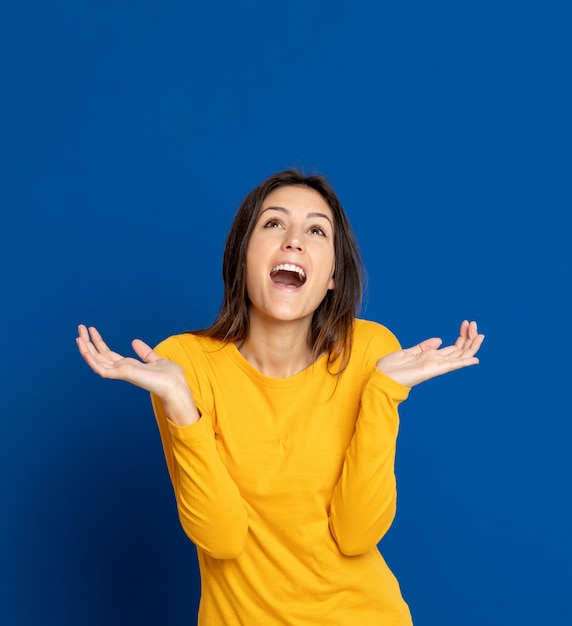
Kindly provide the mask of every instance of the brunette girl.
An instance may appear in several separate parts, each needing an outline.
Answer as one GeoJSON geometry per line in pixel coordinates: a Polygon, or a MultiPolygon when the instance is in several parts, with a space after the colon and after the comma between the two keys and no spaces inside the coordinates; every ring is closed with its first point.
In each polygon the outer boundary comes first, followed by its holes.
{"type": "Polygon", "coordinates": [[[95,328],[79,327],[78,347],[87,364],[100,376],[124,380],[150,391],[183,529],[197,547],[202,585],[198,624],[212,626],[405,626],[413,623],[396,581],[376,547],[394,518],[396,502],[394,463],[399,403],[407,397],[410,388],[428,379],[479,362],[475,356],[483,340],[474,322],[463,321],[455,344],[441,349],[441,340],[432,338],[404,351],[387,328],[355,317],[361,299],[362,277],[360,257],[347,218],[333,189],[324,178],[287,170],[270,177],[247,196],[239,208],[228,237],[223,264],[224,298],[218,318],[209,329],[170,337],[153,350],[139,339],[132,342],[139,360],[111,352],[95,328]]]}

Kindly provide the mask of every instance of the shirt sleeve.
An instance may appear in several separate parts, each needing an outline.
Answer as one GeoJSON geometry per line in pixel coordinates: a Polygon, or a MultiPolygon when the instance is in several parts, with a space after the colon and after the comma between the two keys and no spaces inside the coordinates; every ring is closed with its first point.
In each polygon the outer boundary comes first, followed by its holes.
{"type": "MultiPolygon", "coordinates": [[[[159,399],[152,395],[152,403],[159,429],[168,468],[175,494],[180,522],[186,534],[198,547],[214,558],[223,559],[236,558],[244,549],[248,528],[247,508],[237,486],[230,476],[217,450],[212,418],[204,409],[200,398],[194,397],[202,417],[197,423],[186,426],[178,426],[169,420],[159,399]]],[[[199,387],[193,383],[194,373],[189,370],[188,355],[170,339],[155,349],[159,355],[174,361],[183,367],[193,395],[199,387]]]]}
{"type": "MultiPolygon", "coordinates": [[[[374,366],[373,371],[363,388],[360,408],[353,437],[346,453],[340,478],[334,490],[330,505],[329,523],[331,532],[341,552],[349,556],[366,553],[375,547],[390,527],[395,515],[397,495],[394,469],[396,445],[399,423],[398,404],[407,398],[409,389],[385,375],[374,366]]],[[[400,347],[395,340],[396,350],[400,347]]]]}

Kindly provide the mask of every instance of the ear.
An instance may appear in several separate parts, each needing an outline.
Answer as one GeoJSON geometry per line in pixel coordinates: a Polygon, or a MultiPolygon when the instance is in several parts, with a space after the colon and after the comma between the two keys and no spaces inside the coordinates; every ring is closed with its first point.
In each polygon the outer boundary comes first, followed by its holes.
{"type": "Polygon", "coordinates": [[[328,284],[328,290],[333,290],[335,287],[335,280],[333,276],[332,276],[328,284]]]}

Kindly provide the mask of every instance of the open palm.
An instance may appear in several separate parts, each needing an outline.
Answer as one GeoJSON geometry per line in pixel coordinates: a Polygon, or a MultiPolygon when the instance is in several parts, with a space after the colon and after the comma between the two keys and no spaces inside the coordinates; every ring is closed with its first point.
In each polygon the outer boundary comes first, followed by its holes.
{"type": "Polygon", "coordinates": [[[139,359],[123,356],[111,350],[103,340],[96,328],[79,325],[76,342],[81,355],[92,370],[103,378],[123,380],[146,390],[160,398],[167,413],[174,422],[183,425],[197,421],[199,416],[182,368],[175,363],[159,356],[143,341],[136,339],[132,342],[132,346],[139,359]]]}
{"type": "Polygon", "coordinates": [[[479,349],[484,339],[484,335],[478,334],[476,322],[470,322],[466,320],[461,323],[459,336],[454,344],[440,349],[442,340],[437,338],[428,339],[413,347],[392,353],[384,357],[377,362],[378,369],[401,384],[410,387],[440,375],[469,366],[477,364],[479,360],[475,355],[479,349]]]}

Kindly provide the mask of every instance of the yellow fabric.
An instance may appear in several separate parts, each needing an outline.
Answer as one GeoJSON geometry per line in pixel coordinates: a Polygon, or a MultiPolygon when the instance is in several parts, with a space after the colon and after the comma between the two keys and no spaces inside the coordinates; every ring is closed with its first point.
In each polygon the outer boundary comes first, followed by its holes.
{"type": "Polygon", "coordinates": [[[202,418],[195,424],[179,428],[167,419],[157,398],[153,400],[182,526],[197,547],[202,583],[199,626],[408,626],[412,624],[409,610],[402,598],[397,581],[381,557],[376,545],[392,523],[396,502],[394,470],[395,444],[398,428],[397,404],[406,398],[409,390],[376,370],[375,361],[400,346],[389,330],[375,323],[356,320],[351,362],[339,377],[327,372],[325,356],[297,375],[279,380],[261,374],[242,357],[235,345],[187,334],[170,337],[156,348],[158,354],[182,365],[202,418]]]}

